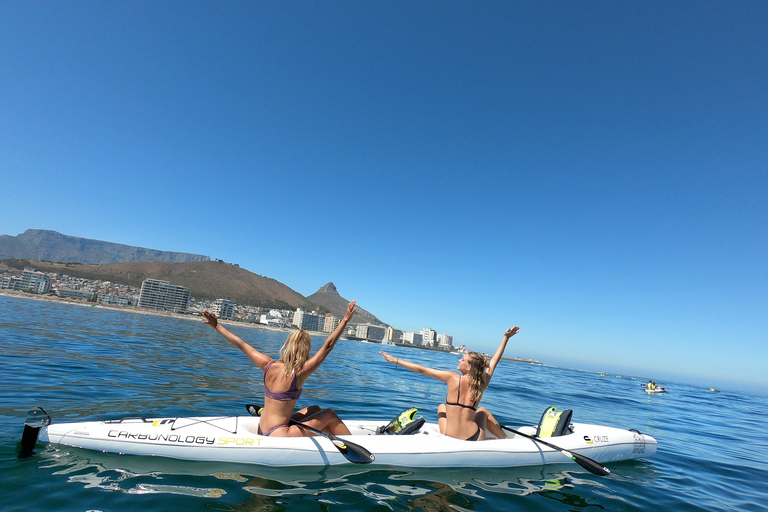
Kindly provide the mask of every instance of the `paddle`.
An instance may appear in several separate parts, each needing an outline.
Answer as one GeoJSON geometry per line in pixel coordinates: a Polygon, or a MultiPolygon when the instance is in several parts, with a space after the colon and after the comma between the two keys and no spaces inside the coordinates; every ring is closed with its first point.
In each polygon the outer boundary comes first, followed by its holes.
{"type": "Polygon", "coordinates": [[[567,450],[542,440],[536,437],[528,435],[500,424],[501,428],[521,436],[532,440],[550,448],[560,451],[582,467],[588,471],[598,476],[606,476],[611,473],[609,469],[596,461],[585,456],[567,450]]]}
{"type": "MultiPolygon", "coordinates": [[[[353,463],[360,464],[367,464],[375,461],[375,456],[363,447],[348,441],[343,440],[334,435],[315,428],[295,420],[291,419],[290,422],[291,425],[297,425],[314,433],[325,437],[330,440],[333,444],[346,459],[353,463]]],[[[246,404],[246,408],[249,413],[254,416],[260,416],[262,408],[252,404],[246,404]]]]}

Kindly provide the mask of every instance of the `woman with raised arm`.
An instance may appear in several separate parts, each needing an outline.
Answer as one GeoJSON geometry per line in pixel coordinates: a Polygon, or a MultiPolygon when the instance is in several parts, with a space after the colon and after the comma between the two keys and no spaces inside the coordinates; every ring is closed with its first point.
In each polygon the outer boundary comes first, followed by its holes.
{"type": "Polygon", "coordinates": [[[280,350],[280,357],[277,361],[257,350],[221,325],[213,312],[203,311],[204,323],[210,326],[236,347],[245,353],[263,372],[265,402],[258,428],[258,433],[265,436],[284,437],[313,436],[312,433],[298,425],[291,424],[291,419],[301,422],[309,426],[335,435],[350,434],[349,429],[332,409],[323,409],[315,405],[304,408],[294,413],[295,404],[302,392],[303,386],[308,379],[318,368],[334,348],[347,324],[356,310],[356,300],[348,304],[345,315],[337,327],[315,354],[310,359],[311,337],[305,330],[298,330],[291,333],[280,350]]]}
{"type": "Polygon", "coordinates": [[[479,409],[477,407],[503,354],[509,339],[520,331],[517,325],[505,331],[501,344],[489,363],[480,353],[469,351],[461,357],[457,369],[460,373],[447,370],[438,370],[393,357],[384,351],[380,352],[386,361],[446,383],[448,388],[446,401],[438,407],[438,424],[441,432],[451,437],[472,441],[487,439],[488,431],[497,438],[507,437],[491,413],[483,407],[479,409]]]}

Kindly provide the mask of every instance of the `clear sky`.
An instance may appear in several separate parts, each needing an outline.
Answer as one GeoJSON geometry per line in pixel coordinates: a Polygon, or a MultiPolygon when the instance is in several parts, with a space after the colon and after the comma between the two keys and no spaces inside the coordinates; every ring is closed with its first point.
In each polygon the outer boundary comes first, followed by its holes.
{"type": "Polygon", "coordinates": [[[538,359],[548,364],[734,389],[768,389],[768,2],[538,2],[376,1],[370,2],[0,1],[0,234],[17,235],[30,228],[151,248],[204,254],[278,280],[306,296],[328,282],[384,321],[406,331],[430,327],[475,350],[494,352],[507,326],[521,325],[505,354],[538,359]]]}

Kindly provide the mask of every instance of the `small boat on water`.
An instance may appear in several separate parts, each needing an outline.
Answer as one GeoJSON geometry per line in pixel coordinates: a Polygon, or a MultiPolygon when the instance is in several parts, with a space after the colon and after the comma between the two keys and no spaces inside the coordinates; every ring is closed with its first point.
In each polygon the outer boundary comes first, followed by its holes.
{"type": "Polygon", "coordinates": [[[656,453],[657,440],[638,431],[581,423],[571,423],[568,415],[565,432],[561,436],[541,438],[535,437],[542,427],[528,426],[508,432],[506,438],[472,442],[441,435],[437,424],[420,421],[417,429],[404,435],[381,434],[383,421],[361,420],[345,420],[353,435],[345,436],[320,435],[313,437],[269,437],[258,435],[259,416],[245,416],[141,418],[132,417],[112,420],[55,423],[42,408],[34,408],[27,417],[21,449],[29,456],[36,442],[110,453],[163,457],[182,460],[228,462],[280,467],[331,466],[354,462],[420,468],[475,467],[513,467],[576,462],[588,469],[581,459],[590,458],[603,463],[650,457],[656,453]],[[348,448],[361,448],[371,460],[355,460],[344,451],[348,448]]]}

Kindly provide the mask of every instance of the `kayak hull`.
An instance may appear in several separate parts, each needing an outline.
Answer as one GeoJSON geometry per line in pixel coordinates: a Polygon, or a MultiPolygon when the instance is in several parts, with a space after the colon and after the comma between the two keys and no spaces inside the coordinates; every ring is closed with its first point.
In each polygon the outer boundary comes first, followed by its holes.
{"type": "MultiPolygon", "coordinates": [[[[310,437],[265,437],[257,434],[259,418],[250,416],[159,418],[154,419],[130,418],[121,420],[68,423],[52,423],[40,429],[38,440],[56,446],[71,447],[110,453],[164,457],[181,460],[238,463],[280,467],[309,466],[332,466],[350,463],[330,440],[322,436],[310,437]]],[[[353,434],[340,438],[364,447],[376,456],[374,464],[425,468],[450,467],[518,467],[571,462],[563,453],[512,433],[507,438],[473,442],[456,439],[440,434],[437,424],[427,423],[412,435],[375,435],[376,429],[387,422],[359,420],[344,420],[353,434]]],[[[650,457],[656,453],[657,443],[653,437],[638,432],[597,425],[573,423],[573,433],[555,438],[546,438],[547,442],[604,463],[650,457]]],[[[532,427],[520,427],[519,431],[532,435],[536,430],[532,427]]]]}

